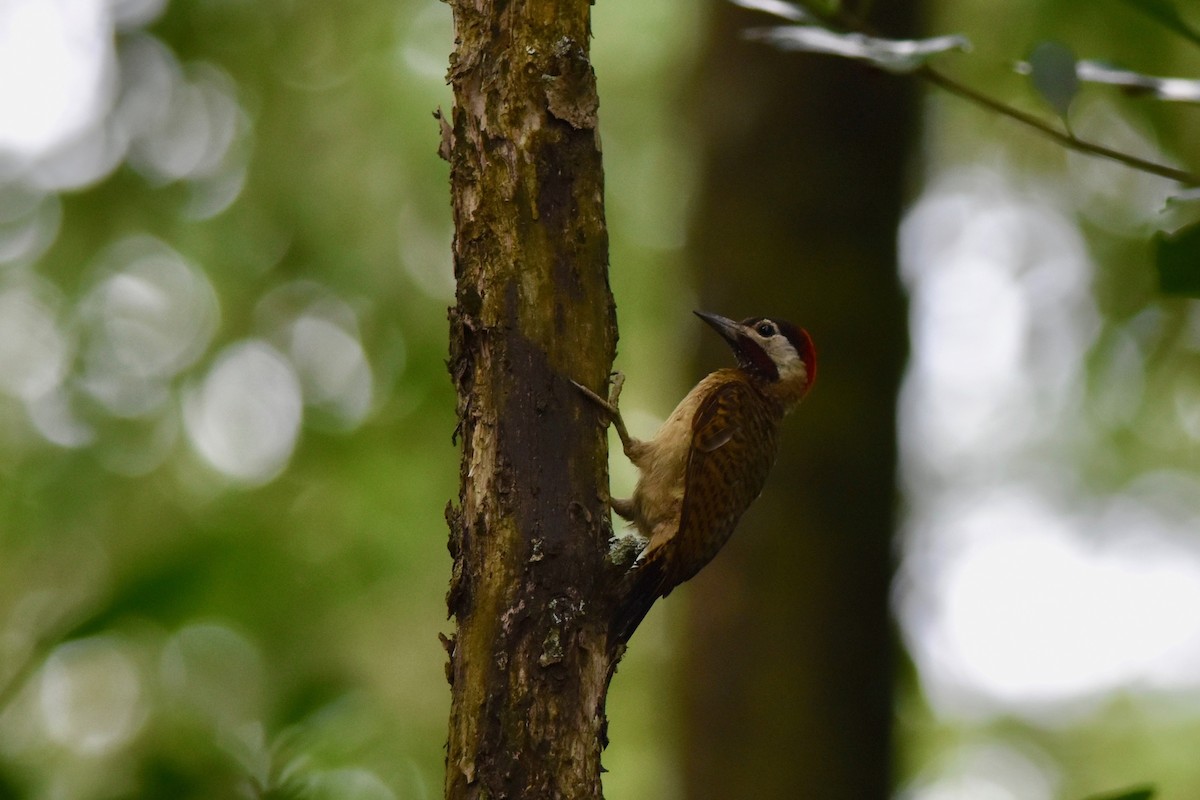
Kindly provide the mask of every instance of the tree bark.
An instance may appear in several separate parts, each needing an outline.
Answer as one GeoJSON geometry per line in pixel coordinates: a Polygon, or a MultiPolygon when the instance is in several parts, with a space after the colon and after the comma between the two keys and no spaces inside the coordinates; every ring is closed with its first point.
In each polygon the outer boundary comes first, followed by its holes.
{"type": "Polygon", "coordinates": [[[605,698],[613,661],[606,644],[609,597],[605,559],[611,527],[607,503],[607,443],[597,412],[568,381],[574,379],[599,390],[606,381],[615,354],[615,312],[607,276],[608,243],[604,216],[595,80],[589,60],[590,6],[587,0],[452,0],[457,45],[448,74],[456,100],[449,120],[442,123],[442,153],[451,163],[456,304],[451,310],[450,370],[457,389],[462,458],[459,502],[447,508],[453,571],[447,606],[458,628],[447,644],[452,695],[445,790],[446,798],[599,798],[605,698]]]}
{"type": "MultiPolygon", "coordinates": [[[[896,498],[896,397],[907,350],[906,306],[895,268],[895,238],[904,196],[906,165],[916,121],[916,106],[910,82],[843,61],[778,51],[742,40],[739,32],[764,20],[725,6],[719,13],[697,93],[706,137],[705,177],[692,251],[701,274],[701,292],[710,310],[735,316],[781,315],[811,330],[821,360],[816,385],[801,409],[785,423],[782,453],[764,491],[723,553],[693,582],[686,674],[684,765],[688,799],[739,797],[865,800],[889,797],[895,651],[889,608],[896,498]]],[[[915,26],[916,3],[878,4],[876,25],[890,34],[909,34],[915,26]]]]}

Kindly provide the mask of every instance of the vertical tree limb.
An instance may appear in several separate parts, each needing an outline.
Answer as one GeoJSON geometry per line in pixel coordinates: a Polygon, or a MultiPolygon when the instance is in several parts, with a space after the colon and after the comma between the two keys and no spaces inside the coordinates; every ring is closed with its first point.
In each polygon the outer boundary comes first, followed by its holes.
{"type": "Polygon", "coordinates": [[[457,44],[448,73],[456,104],[444,125],[442,151],[451,163],[456,304],[451,310],[450,368],[458,393],[458,431],[463,446],[459,503],[447,509],[454,572],[447,607],[457,622],[456,636],[447,642],[452,699],[447,758],[446,798],[599,798],[605,697],[612,664],[605,644],[607,605],[605,558],[610,529],[607,501],[595,488],[608,486],[605,431],[568,379],[602,387],[614,358],[616,334],[614,305],[607,279],[607,249],[595,79],[589,60],[589,3],[584,0],[452,0],[457,44]]]}

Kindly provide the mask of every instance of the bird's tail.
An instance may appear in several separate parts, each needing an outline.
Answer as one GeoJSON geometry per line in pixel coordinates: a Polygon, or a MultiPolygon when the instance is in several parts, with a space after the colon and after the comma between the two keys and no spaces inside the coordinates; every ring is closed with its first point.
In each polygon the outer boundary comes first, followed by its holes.
{"type": "Polygon", "coordinates": [[[610,649],[614,649],[627,643],[654,603],[662,594],[665,576],[663,562],[657,558],[637,564],[628,574],[629,580],[628,587],[618,605],[610,627],[608,640],[610,649]]]}

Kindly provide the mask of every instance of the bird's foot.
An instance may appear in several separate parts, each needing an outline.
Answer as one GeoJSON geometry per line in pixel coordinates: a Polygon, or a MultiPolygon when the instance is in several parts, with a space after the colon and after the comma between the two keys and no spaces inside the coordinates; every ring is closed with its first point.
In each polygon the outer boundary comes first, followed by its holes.
{"type": "Polygon", "coordinates": [[[623,451],[632,458],[631,454],[638,443],[630,437],[620,412],[618,402],[625,379],[623,374],[619,372],[613,372],[608,399],[606,400],[583,385],[573,380],[570,381],[583,395],[603,409],[608,415],[617,432],[622,444],[623,451]]]}
{"type": "Polygon", "coordinates": [[[618,401],[625,381],[625,375],[618,371],[612,373],[611,377],[609,393],[607,404],[611,408],[616,412],[619,407],[618,401]]]}
{"type": "Polygon", "coordinates": [[[611,380],[608,399],[604,399],[587,387],[571,379],[571,383],[590,400],[609,413],[611,419],[616,419],[620,417],[618,402],[625,378],[621,372],[613,372],[611,380]]]}

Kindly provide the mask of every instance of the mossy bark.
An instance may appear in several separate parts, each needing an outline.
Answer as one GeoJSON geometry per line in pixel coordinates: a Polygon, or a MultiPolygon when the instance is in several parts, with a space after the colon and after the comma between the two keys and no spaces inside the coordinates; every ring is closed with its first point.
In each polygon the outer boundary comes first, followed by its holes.
{"type": "Polygon", "coordinates": [[[612,663],[605,641],[610,606],[605,585],[607,541],[611,533],[606,499],[596,487],[607,487],[607,445],[596,411],[577,393],[569,378],[599,389],[609,373],[615,352],[615,311],[607,276],[608,245],[603,206],[603,177],[597,127],[598,98],[589,58],[590,6],[586,0],[451,0],[457,38],[449,74],[456,104],[442,126],[442,153],[451,163],[456,304],[450,311],[450,368],[457,390],[462,463],[459,502],[447,508],[454,571],[447,604],[458,628],[447,644],[452,695],[445,790],[446,798],[599,798],[604,704],[612,663]]]}

